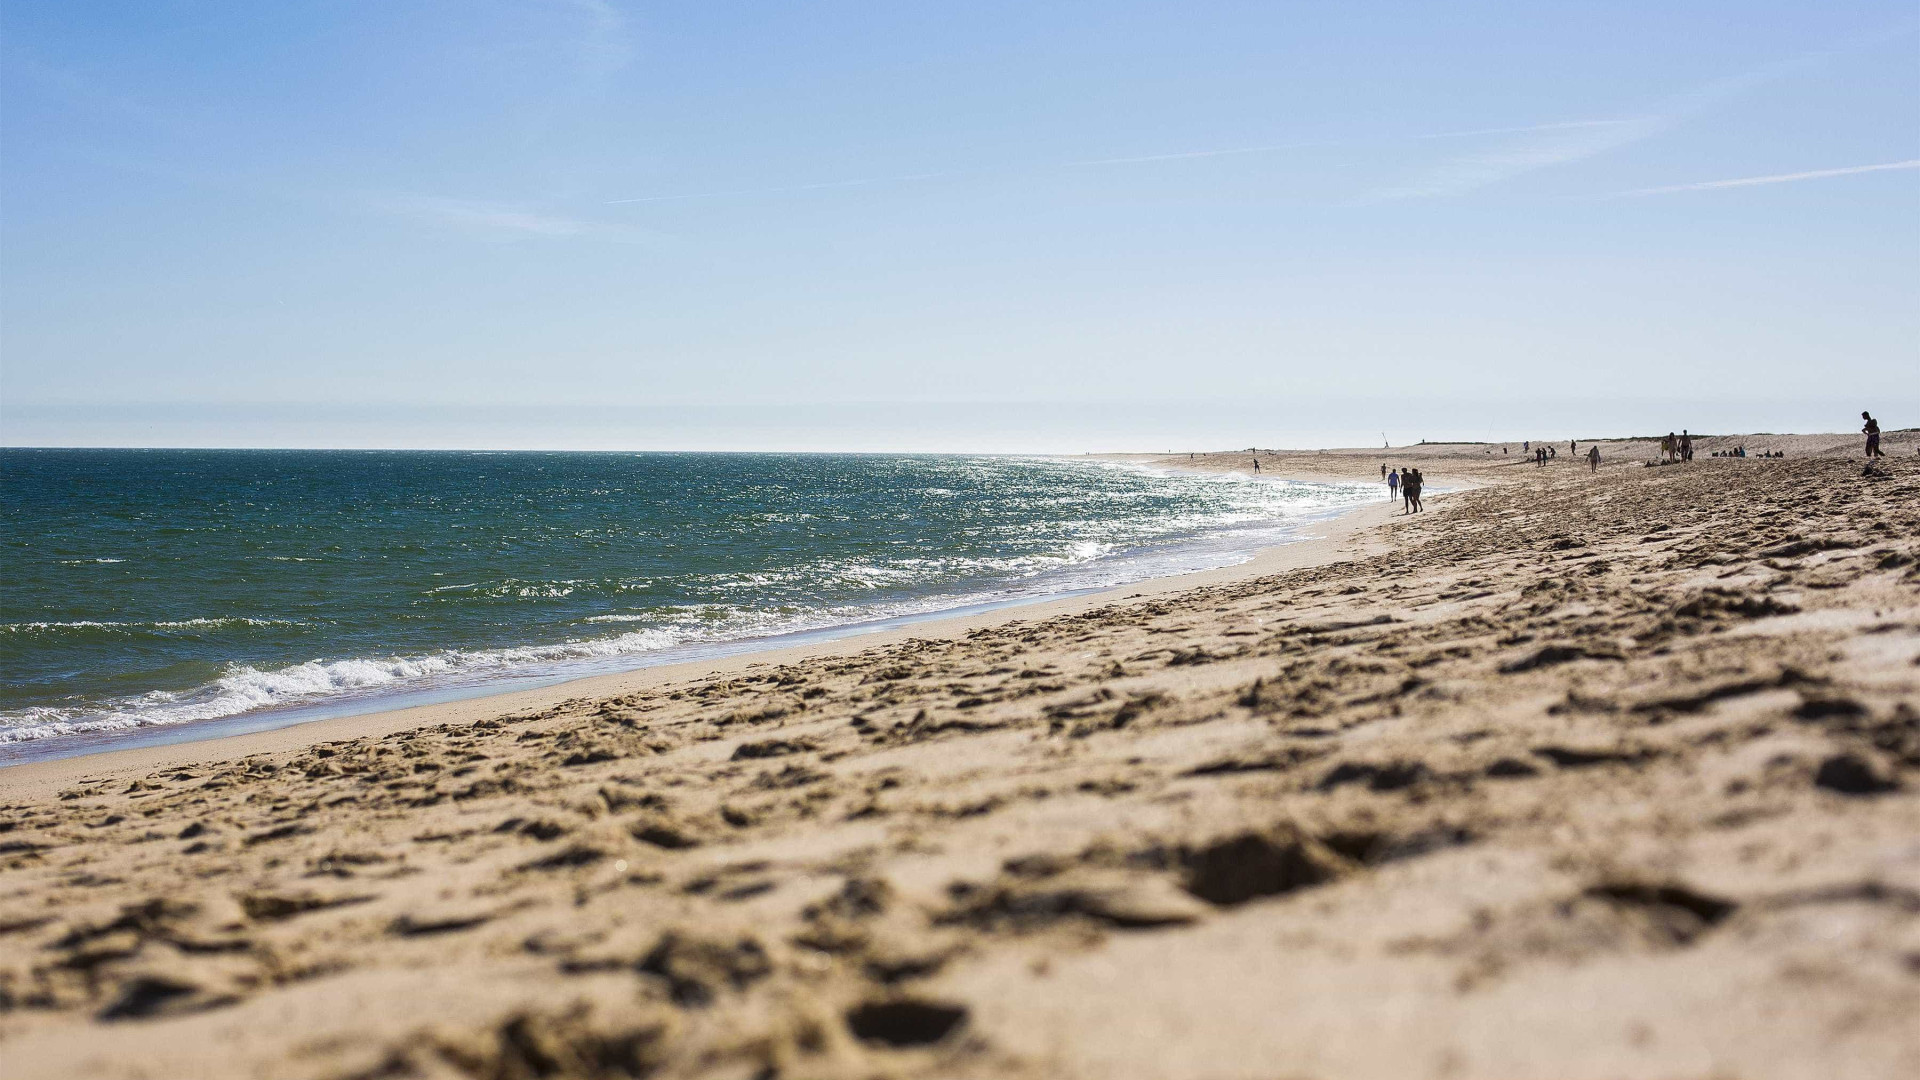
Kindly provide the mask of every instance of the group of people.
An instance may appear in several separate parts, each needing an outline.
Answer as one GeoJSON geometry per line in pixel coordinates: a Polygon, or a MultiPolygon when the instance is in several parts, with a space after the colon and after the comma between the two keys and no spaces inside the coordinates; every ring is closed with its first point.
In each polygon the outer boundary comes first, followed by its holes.
{"type": "MultiPolygon", "coordinates": [[[[1523,450],[1531,454],[1537,467],[1544,467],[1557,458],[1557,446],[1546,443],[1535,444],[1526,439],[1523,443],[1523,450]]],[[[1591,471],[1597,471],[1601,459],[1598,445],[1591,445],[1585,456],[1591,471]]],[[[1578,455],[1578,441],[1569,439],[1569,455],[1578,455]]],[[[1507,454],[1507,448],[1502,446],[1503,455],[1507,454]]]]}
{"type": "MultiPolygon", "coordinates": [[[[1662,463],[1692,461],[1694,453],[1693,444],[1689,431],[1683,429],[1677,436],[1671,432],[1660,441],[1662,463]]],[[[1861,431],[1866,437],[1865,456],[1870,459],[1884,456],[1880,450],[1881,432],[1879,423],[1866,410],[1861,415],[1864,422],[1861,431]]],[[[1767,450],[1751,456],[1743,444],[1729,449],[1713,451],[1711,457],[1745,458],[1752,456],[1769,459],[1785,458],[1784,451],[1767,450]]]]}
{"type": "Polygon", "coordinates": [[[1397,496],[1404,500],[1405,513],[1420,512],[1424,509],[1421,496],[1425,478],[1417,468],[1395,468],[1391,470],[1384,464],[1380,467],[1387,487],[1389,501],[1397,496]]]}
{"type": "Polygon", "coordinates": [[[1689,433],[1685,428],[1676,436],[1672,431],[1659,442],[1662,463],[1684,462],[1693,460],[1694,453],[1693,442],[1689,433]]]}

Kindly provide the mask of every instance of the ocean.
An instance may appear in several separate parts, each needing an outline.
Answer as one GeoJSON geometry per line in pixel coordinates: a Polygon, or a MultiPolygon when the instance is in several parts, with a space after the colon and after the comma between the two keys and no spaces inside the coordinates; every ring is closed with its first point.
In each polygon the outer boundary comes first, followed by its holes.
{"type": "Polygon", "coordinates": [[[1088,459],[902,455],[1,449],[0,467],[0,764],[247,730],[872,629],[941,613],[1042,599],[1236,562],[1378,492],[1374,487],[1192,475],[1088,459]]]}

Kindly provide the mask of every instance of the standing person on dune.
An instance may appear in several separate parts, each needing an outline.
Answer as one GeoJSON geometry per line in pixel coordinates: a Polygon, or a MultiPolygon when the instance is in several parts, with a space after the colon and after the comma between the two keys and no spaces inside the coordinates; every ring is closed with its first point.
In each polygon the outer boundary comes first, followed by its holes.
{"type": "Polygon", "coordinates": [[[1880,425],[1867,411],[1863,411],[1861,415],[1865,422],[1861,430],[1866,436],[1866,458],[1871,459],[1883,456],[1880,450],[1880,425]]]}
{"type": "Polygon", "coordinates": [[[1587,457],[1591,472],[1597,473],[1597,469],[1600,462],[1600,453],[1597,443],[1590,446],[1587,457]]]}

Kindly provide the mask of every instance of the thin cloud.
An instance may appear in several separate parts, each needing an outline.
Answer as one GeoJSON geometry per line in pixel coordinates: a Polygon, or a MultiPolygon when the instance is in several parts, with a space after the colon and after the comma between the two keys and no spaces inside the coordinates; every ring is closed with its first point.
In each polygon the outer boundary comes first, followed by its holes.
{"type": "Polygon", "coordinates": [[[1534,137],[1495,149],[1457,157],[1431,169],[1408,183],[1375,192],[1364,201],[1387,201],[1441,197],[1476,190],[1528,172],[1585,159],[1637,142],[1669,127],[1673,121],[1663,117],[1648,117],[1600,126],[1588,125],[1531,129],[1534,137]]]}
{"type": "Polygon", "coordinates": [[[585,78],[596,81],[605,78],[625,66],[631,56],[631,48],[626,31],[627,23],[625,15],[606,0],[547,0],[554,5],[571,10],[581,18],[584,24],[579,46],[580,73],[585,78]]]}
{"type": "Polygon", "coordinates": [[[1673,193],[1786,183],[1885,171],[1920,169],[1920,159],[1905,161],[1777,174],[1646,188],[1616,193],[1616,197],[1634,197],[1673,193]]]}
{"type": "MultiPolygon", "coordinates": [[[[622,205],[719,198],[764,196],[939,179],[965,175],[989,175],[1000,170],[977,169],[941,171],[894,175],[771,187],[730,189],[607,200],[606,205],[622,205]]],[[[1260,153],[1299,148],[1315,144],[1288,144],[1284,145],[1230,148],[1061,162],[1031,170],[1116,165],[1260,153]]]]}
{"type": "Polygon", "coordinates": [[[764,196],[949,178],[959,176],[978,176],[1025,172],[1037,173],[1053,169],[1133,164],[1273,152],[1319,146],[1326,143],[1293,143],[1272,145],[1199,150],[1136,156],[1066,161],[1020,169],[989,169],[952,170],[881,176],[795,185],[731,189],[606,200],[606,205],[623,205],[718,198],[764,196]]]}
{"type": "MultiPolygon", "coordinates": [[[[1326,141],[1317,141],[1162,153],[1158,154],[1064,161],[1022,168],[953,170],[882,176],[794,185],[730,189],[636,197],[607,200],[605,205],[624,205],[734,197],[753,197],[940,179],[961,176],[979,176],[1009,173],[1038,173],[1056,169],[1137,164],[1277,152],[1335,145],[1326,141]]],[[[1616,121],[1577,121],[1568,123],[1505,130],[1533,130],[1556,127],[1573,127],[1612,123],[1616,121]]],[[[1442,138],[1474,133],[1442,133],[1418,138],[1442,138]]]]}
{"type": "Polygon", "coordinates": [[[1904,23],[1885,31],[1853,38],[1837,46],[1778,61],[1743,74],[1717,79],[1666,100],[1652,115],[1616,123],[1574,122],[1574,126],[1547,125],[1524,130],[1529,137],[1499,148],[1458,157],[1435,166],[1409,182],[1372,193],[1363,202],[1432,198],[1463,194],[1537,170],[1580,161],[1648,139],[1717,108],[1761,86],[1843,55],[1912,32],[1912,26],[1904,23]]]}
{"type": "Polygon", "coordinates": [[[382,196],[366,200],[371,207],[382,212],[423,222],[501,238],[589,239],[620,243],[651,243],[659,239],[655,234],[624,224],[601,222],[542,212],[515,205],[488,201],[429,196],[382,196]]]}
{"type": "Polygon", "coordinates": [[[1295,143],[1276,145],[1216,149],[1137,156],[1082,160],[1062,163],[1062,167],[1098,166],[1141,163],[1273,152],[1294,149],[1301,149],[1324,144],[1308,143],[1295,143]]]}
{"type": "Polygon", "coordinates": [[[1607,127],[1635,123],[1630,119],[1595,119],[1544,123],[1540,124],[1435,133],[1416,136],[1416,138],[1426,140],[1474,137],[1482,136],[1607,127]]]}
{"type": "Polygon", "coordinates": [[[864,178],[775,187],[725,190],[617,199],[607,201],[605,205],[617,205],[743,196],[760,196],[933,179],[954,175],[946,172],[922,173],[864,178]]]}
{"type": "MultiPolygon", "coordinates": [[[[929,180],[972,175],[976,176],[1023,172],[1038,173],[1056,169],[1128,165],[1280,152],[1341,145],[1329,140],[1195,150],[1058,162],[1019,169],[991,169],[953,170],[872,177],[794,185],[727,189],[606,200],[605,205],[625,205],[736,197],[756,197],[929,180]]],[[[1416,140],[1447,139],[1518,133],[1557,133],[1564,143],[1598,143],[1627,136],[1634,125],[1649,123],[1649,119],[1593,119],[1463,131],[1442,132],[1409,136],[1416,140]]],[[[1536,149],[1551,153],[1566,153],[1567,145],[1551,144],[1536,149]]],[[[1512,165],[1498,154],[1488,159],[1503,168],[1512,165]]]]}

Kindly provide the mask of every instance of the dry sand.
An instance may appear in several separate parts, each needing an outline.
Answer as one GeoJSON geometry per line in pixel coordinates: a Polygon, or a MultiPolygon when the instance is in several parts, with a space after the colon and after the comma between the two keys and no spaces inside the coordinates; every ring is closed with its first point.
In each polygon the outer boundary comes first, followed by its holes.
{"type": "MultiPolygon", "coordinates": [[[[1373,510],[1245,569],[852,642],[504,698],[0,771],[0,1071],[9,1077],[1510,1077],[1894,1077],[1920,1075],[1920,465],[1908,433],[1889,435],[1884,474],[1863,477],[1855,439],[1744,437],[1794,456],[1642,469],[1646,444],[1608,443],[1598,476],[1565,455],[1545,470],[1474,447],[1268,454],[1263,472],[1376,477],[1378,463],[1419,465],[1432,483],[1466,488],[1410,518],[1373,510]]],[[[1188,467],[1245,468],[1245,453],[1155,459],[1188,467]]]]}

